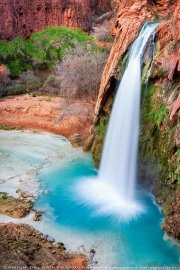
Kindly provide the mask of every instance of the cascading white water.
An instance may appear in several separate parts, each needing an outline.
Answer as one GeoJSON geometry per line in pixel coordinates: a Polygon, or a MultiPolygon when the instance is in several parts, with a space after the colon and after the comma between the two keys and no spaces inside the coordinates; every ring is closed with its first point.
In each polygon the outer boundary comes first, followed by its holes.
{"type": "Polygon", "coordinates": [[[146,24],[142,29],[138,37],[130,48],[129,57],[129,62],[118,88],[117,94],[115,99],[107,132],[105,142],[98,178],[94,179],[90,179],[80,184],[82,185],[77,188],[81,196],[86,202],[95,205],[97,214],[103,214],[108,213],[115,214],[121,218],[126,219],[134,216],[143,210],[141,205],[137,201],[135,194],[136,173],[136,169],[138,145],[139,123],[140,102],[141,90],[141,60],[147,43],[149,39],[154,33],[156,28],[156,24],[146,24]]]}
{"type": "Polygon", "coordinates": [[[129,62],[119,86],[113,107],[109,124],[106,137],[99,174],[99,178],[113,186],[118,191],[121,198],[125,200],[132,201],[134,200],[135,186],[136,174],[137,152],[138,143],[139,125],[140,98],[141,92],[141,60],[143,52],[149,38],[155,30],[156,25],[147,25],[142,30],[139,36],[135,41],[130,49],[129,62]]]}

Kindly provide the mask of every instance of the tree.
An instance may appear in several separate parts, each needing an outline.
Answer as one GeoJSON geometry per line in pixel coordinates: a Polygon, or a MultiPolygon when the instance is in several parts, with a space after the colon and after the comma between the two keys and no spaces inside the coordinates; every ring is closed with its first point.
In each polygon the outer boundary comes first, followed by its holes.
{"type": "Polygon", "coordinates": [[[75,98],[81,98],[90,100],[94,101],[97,97],[101,79],[102,72],[106,61],[107,56],[105,52],[99,49],[94,48],[90,45],[84,46],[80,44],[76,44],[74,48],[69,50],[69,51],[63,59],[63,60],[57,63],[56,68],[56,75],[59,82],[59,94],[65,96],[75,98]]]}

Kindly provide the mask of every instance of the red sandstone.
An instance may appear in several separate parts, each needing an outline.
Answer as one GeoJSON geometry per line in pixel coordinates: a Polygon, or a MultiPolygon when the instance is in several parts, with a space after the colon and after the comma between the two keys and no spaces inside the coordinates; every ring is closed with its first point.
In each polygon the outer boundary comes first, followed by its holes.
{"type": "Polygon", "coordinates": [[[68,137],[78,134],[85,138],[89,135],[92,126],[94,105],[88,103],[75,101],[73,102],[69,102],[63,98],[59,97],[38,96],[36,97],[26,94],[26,95],[11,97],[4,98],[0,100],[0,125],[6,125],[12,127],[46,131],[51,132],[62,135],[68,137]]]}
{"type": "Polygon", "coordinates": [[[70,27],[77,28],[81,28],[87,31],[90,29],[92,17],[99,14],[104,13],[110,10],[111,6],[109,0],[96,0],[98,1],[90,0],[38,0],[40,1],[32,0],[25,0],[27,1],[19,0],[0,0],[0,39],[11,39],[18,35],[22,35],[27,37],[33,32],[42,30],[45,26],[58,25],[64,25],[70,27]]]}
{"type": "Polygon", "coordinates": [[[117,15],[112,33],[115,37],[115,41],[103,73],[101,83],[99,95],[95,110],[95,121],[96,121],[100,110],[104,103],[107,93],[111,87],[111,83],[115,73],[118,62],[131,44],[137,36],[142,26],[146,21],[150,21],[155,19],[155,15],[157,14],[158,18],[166,19],[159,24],[158,28],[157,39],[159,47],[158,52],[152,66],[162,68],[168,73],[169,80],[172,80],[173,76],[178,72],[180,72],[180,50],[179,46],[180,38],[180,0],[173,1],[167,0],[157,0],[155,5],[154,1],[146,0],[141,1],[137,0],[126,1],[124,0],[115,0],[113,4],[114,9],[117,11],[117,15]],[[172,45],[172,50],[168,49],[169,44],[172,45]]]}

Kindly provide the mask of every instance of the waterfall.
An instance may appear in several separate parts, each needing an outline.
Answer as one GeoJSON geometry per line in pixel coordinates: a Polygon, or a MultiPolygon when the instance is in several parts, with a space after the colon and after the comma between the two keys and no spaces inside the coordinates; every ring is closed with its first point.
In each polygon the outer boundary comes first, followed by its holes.
{"type": "Polygon", "coordinates": [[[129,62],[119,86],[113,107],[109,124],[105,141],[105,144],[101,161],[99,175],[100,179],[114,186],[116,190],[119,190],[120,197],[126,200],[134,200],[136,176],[137,151],[138,145],[139,123],[140,100],[141,90],[141,63],[142,55],[144,52],[145,47],[149,38],[155,30],[156,25],[145,25],[140,34],[131,47],[129,57],[129,62]]]}
{"type": "Polygon", "coordinates": [[[141,89],[141,62],[147,43],[156,30],[156,24],[145,24],[138,37],[131,46],[129,53],[129,61],[118,88],[108,126],[98,177],[95,179],[90,179],[81,184],[78,188],[78,191],[82,199],[95,206],[97,214],[114,214],[122,219],[127,219],[136,216],[138,212],[143,212],[143,208],[136,198],[136,171],[138,147],[139,123],[141,89]]]}

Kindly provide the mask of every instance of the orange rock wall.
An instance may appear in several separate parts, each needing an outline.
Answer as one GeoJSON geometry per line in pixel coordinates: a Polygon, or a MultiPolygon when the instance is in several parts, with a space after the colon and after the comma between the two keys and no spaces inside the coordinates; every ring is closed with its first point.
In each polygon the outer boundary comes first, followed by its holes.
{"type": "Polygon", "coordinates": [[[25,94],[27,95],[13,96],[1,99],[0,100],[0,125],[13,127],[21,129],[40,130],[50,132],[68,137],[78,134],[84,139],[89,135],[92,126],[94,105],[85,102],[79,101],[70,102],[63,98],[59,97],[54,97],[42,96],[32,97],[31,95],[25,94]]]}
{"type": "Polygon", "coordinates": [[[56,25],[63,25],[75,28],[79,27],[87,31],[90,29],[92,16],[101,14],[110,10],[110,0],[44,0],[25,0],[27,1],[19,0],[0,0],[0,39],[11,39],[18,35],[22,35],[28,37],[32,32],[42,30],[45,26],[56,25]]]}
{"type": "Polygon", "coordinates": [[[171,80],[176,70],[180,72],[180,56],[179,52],[180,32],[180,0],[170,1],[172,0],[158,0],[154,1],[150,0],[132,0],[128,1],[122,0],[114,0],[112,6],[117,12],[117,14],[112,31],[112,35],[116,37],[108,60],[103,73],[102,78],[99,95],[95,110],[95,121],[97,121],[98,114],[105,101],[106,94],[111,87],[111,84],[118,62],[138,35],[141,28],[146,21],[151,21],[157,19],[161,19],[161,22],[159,23],[157,36],[158,52],[155,59],[154,64],[161,66],[168,72],[168,76],[171,80]],[[167,48],[170,42],[174,47],[173,52],[169,52],[167,48]]]}
{"type": "MultiPolygon", "coordinates": [[[[159,107],[155,105],[166,106],[169,119],[165,117],[160,126],[155,123],[151,126],[144,122],[144,126],[147,125],[146,130],[150,129],[150,133],[146,132],[144,136],[149,148],[152,148],[150,155],[154,156],[164,170],[159,176],[159,181],[154,181],[156,188],[155,195],[161,205],[165,215],[165,219],[161,226],[166,231],[168,235],[180,241],[180,212],[179,208],[180,196],[180,192],[179,183],[177,185],[179,168],[178,150],[180,146],[180,134],[179,130],[180,108],[180,0],[141,0],[131,0],[127,1],[123,0],[114,0],[112,5],[117,14],[112,31],[112,34],[115,38],[109,57],[102,76],[99,95],[96,105],[94,122],[98,124],[102,123],[107,126],[108,115],[110,111],[115,88],[115,79],[117,76],[117,67],[130,45],[138,35],[143,24],[147,21],[159,20],[156,37],[156,53],[152,63],[151,80],[155,89],[159,89],[154,97],[154,109],[158,111],[159,107]],[[169,162],[163,162],[166,158],[169,162]]],[[[97,165],[100,159],[104,138],[95,125],[94,131],[95,137],[92,148],[92,153],[94,159],[97,165]]]]}

